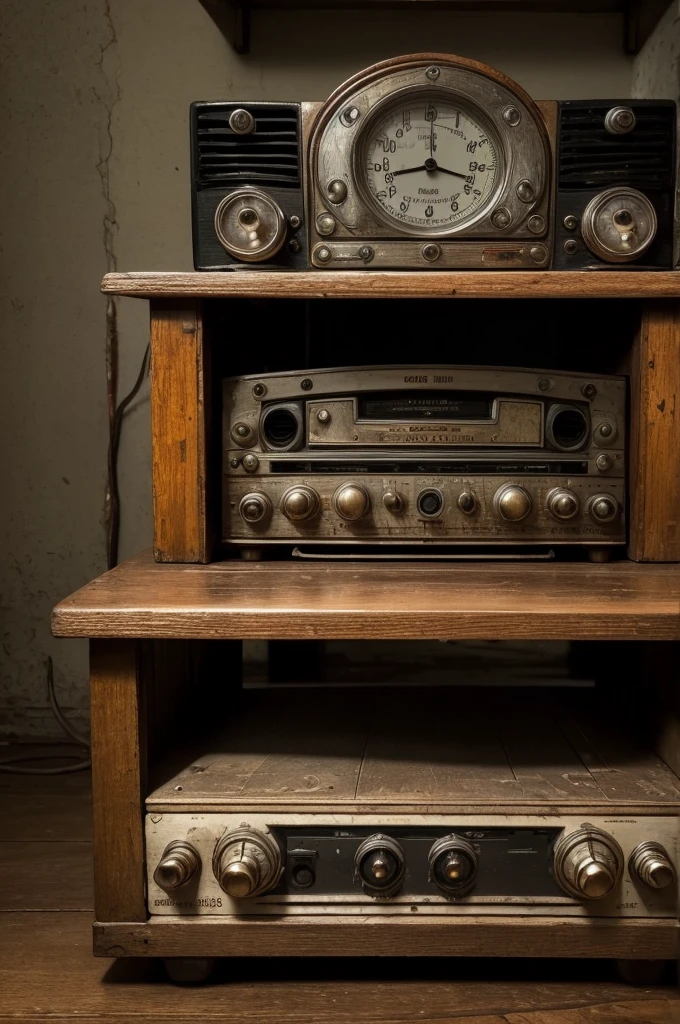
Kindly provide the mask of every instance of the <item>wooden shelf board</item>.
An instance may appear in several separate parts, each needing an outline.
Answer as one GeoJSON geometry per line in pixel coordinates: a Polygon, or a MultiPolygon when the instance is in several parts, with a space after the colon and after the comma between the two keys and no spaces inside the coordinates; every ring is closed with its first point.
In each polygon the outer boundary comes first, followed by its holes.
{"type": "Polygon", "coordinates": [[[405,563],[244,562],[236,560],[208,565],[154,563],[150,553],[142,553],[100,577],[60,603],[53,612],[52,628],[55,636],[103,638],[274,639],[676,639],[680,638],[680,566],[618,562],[602,565],[587,563],[405,563]]]}
{"type": "Polygon", "coordinates": [[[225,298],[290,298],[294,299],[355,298],[505,298],[586,298],[680,298],[680,272],[598,271],[563,272],[559,271],[461,271],[457,272],[441,271],[334,271],[282,272],[263,270],[216,272],[144,272],[107,274],[102,281],[102,291],[107,294],[150,299],[186,297],[225,298]]]}

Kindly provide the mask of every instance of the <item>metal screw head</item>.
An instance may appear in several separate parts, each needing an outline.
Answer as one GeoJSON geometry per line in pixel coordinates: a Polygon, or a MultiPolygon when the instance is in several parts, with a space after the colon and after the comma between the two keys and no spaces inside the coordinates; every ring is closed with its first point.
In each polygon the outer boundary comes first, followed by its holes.
{"type": "Polygon", "coordinates": [[[583,395],[588,399],[594,398],[597,394],[597,389],[595,385],[591,383],[586,383],[588,384],[584,384],[581,390],[583,395]]]}
{"type": "Polygon", "coordinates": [[[536,215],[529,218],[527,225],[530,231],[535,234],[541,234],[546,228],[544,217],[536,215]]]}
{"type": "Polygon", "coordinates": [[[346,182],[341,179],[332,179],[327,186],[327,192],[329,201],[335,205],[341,205],[347,199],[348,189],[346,182]]]}
{"type": "Polygon", "coordinates": [[[563,221],[563,224],[566,230],[572,231],[576,229],[578,225],[578,220],[576,216],[572,215],[566,215],[563,221]]]}
{"type": "Polygon", "coordinates": [[[564,243],[563,247],[564,251],[567,255],[573,255],[578,251],[579,247],[578,242],[574,239],[567,239],[564,243]]]}
{"type": "Polygon", "coordinates": [[[230,461],[230,466],[235,469],[239,467],[240,463],[239,459],[237,458],[232,458],[230,461]]]}
{"type": "Polygon", "coordinates": [[[525,203],[531,203],[535,198],[535,188],[532,182],[527,179],[523,179],[517,184],[516,191],[517,195],[520,200],[525,203]]]}
{"type": "Polygon", "coordinates": [[[316,415],[317,420],[322,424],[326,424],[330,422],[331,418],[330,412],[326,409],[319,409],[316,415]]]}
{"type": "Polygon", "coordinates": [[[427,68],[425,73],[427,78],[433,81],[437,80],[440,75],[440,69],[435,66],[431,66],[427,68]]]}
{"type": "Polygon", "coordinates": [[[529,251],[530,258],[537,264],[545,263],[548,254],[544,246],[532,246],[529,251]]]}
{"type": "Polygon", "coordinates": [[[538,389],[543,392],[550,390],[551,386],[551,382],[549,378],[539,378],[537,385],[538,389]]]}
{"type": "Polygon", "coordinates": [[[355,105],[347,108],[341,113],[340,118],[341,123],[346,127],[351,127],[358,121],[361,112],[355,105]]]}
{"type": "Polygon", "coordinates": [[[291,215],[288,222],[290,227],[295,230],[301,226],[302,221],[300,216],[296,215],[291,215]]]}
{"type": "Polygon", "coordinates": [[[613,467],[613,459],[608,454],[604,454],[599,455],[596,461],[596,465],[597,469],[601,472],[606,472],[613,467]]]}
{"type": "Polygon", "coordinates": [[[313,387],[313,381],[309,378],[305,378],[301,381],[300,386],[303,391],[310,391],[313,387]]]}
{"type": "Polygon", "coordinates": [[[234,133],[243,135],[251,133],[255,127],[255,120],[252,114],[248,111],[242,108],[238,108],[232,112],[229,118],[229,126],[234,133]]]}
{"type": "Polygon", "coordinates": [[[235,426],[235,432],[239,437],[244,438],[249,435],[250,431],[247,425],[240,423],[235,426]]]}
{"type": "Polygon", "coordinates": [[[316,225],[318,233],[323,236],[328,236],[333,234],[337,227],[337,223],[334,217],[330,213],[325,213],[318,216],[316,221],[316,225]]]}
{"type": "Polygon", "coordinates": [[[291,239],[288,244],[288,248],[292,253],[296,254],[300,252],[302,247],[300,241],[297,239],[291,239]]]}
{"type": "Polygon", "coordinates": [[[519,110],[513,105],[508,105],[503,110],[501,115],[504,121],[511,127],[517,126],[521,120],[521,115],[519,110]]]}
{"type": "Polygon", "coordinates": [[[441,247],[435,243],[429,243],[422,247],[421,253],[424,259],[429,262],[435,262],[441,255],[441,247]]]}
{"type": "Polygon", "coordinates": [[[374,255],[374,250],[369,245],[364,245],[359,249],[358,254],[361,259],[365,262],[369,262],[373,259],[374,255]]]}
{"type": "Polygon", "coordinates": [[[607,437],[611,436],[613,429],[610,423],[605,422],[600,425],[599,429],[599,433],[601,437],[607,437]]]}
{"type": "Polygon", "coordinates": [[[320,246],[315,250],[314,254],[316,261],[323,264],[329,262],[332,258],[332,251],[326,246],[320,246]]]}
{"type": "Polygon", "coordinates": [[[258,398],[263,396],[267,393],[267,388],[265,384],[257,382],[253,387],[252,392],[253,396],[258,398]]]}
{"type": "Polygon", "coordinates": [[[510,225],[512,218],[510,211],[504,207],[499,207],[492,213],[491,220],[496,228],[503,229],[510,225]]]}
{"type": "Polygon", "coordinates": [[[255,472],[259,466],[259,459],[254,453],[248,453],[243,457],[242,462],[243,468],[250,473],[255,472]]]}

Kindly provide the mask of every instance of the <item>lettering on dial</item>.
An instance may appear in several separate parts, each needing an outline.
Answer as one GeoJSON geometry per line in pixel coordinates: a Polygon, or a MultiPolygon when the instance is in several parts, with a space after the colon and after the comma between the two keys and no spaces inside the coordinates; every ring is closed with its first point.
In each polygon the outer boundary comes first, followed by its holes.
{"type": "Polygon", "coordinates": [[[364,150],[367,191],[386,217],[426,231],[437,232],[455,229],[476,216],[488,205],[500,180],[497,147],[492,135],[475,117],[460,109],[451,101],[415,97],[407,106],[389,110],[370,127],[364,150]]]}

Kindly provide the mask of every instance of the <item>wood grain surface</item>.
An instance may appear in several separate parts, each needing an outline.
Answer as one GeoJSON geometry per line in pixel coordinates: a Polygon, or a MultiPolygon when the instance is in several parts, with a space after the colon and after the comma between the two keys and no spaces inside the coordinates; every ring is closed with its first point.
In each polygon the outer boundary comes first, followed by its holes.
{"type": "Polygon", "coordinates": [[[643,312],[641,326],[633,352],[630,378],[631,386],[630,475],[630,557],[642,561],[680,561],[680,306],[675,303],[650,303],[643,312]]]}
{"type": "Polygon", "coordinates": [[[601,272],[541,271],[475,271],[459,272],[437,271],[337,271],[277,272],[262,270],[242,270],[219,272],[155,272],[111,273],[103,277],[102,288],[103,293],[143,298],[180,297],[273,298],[554,298],[680,298],[680,273],[671,271],[651,272],[606,270],[601,272]]]}
{"type": "Polygon", "coordinates": [[[675,639],[680,637],[680,565],[640,565],[626,561],[600,565],[588,563],[510,564],[373,563],[221,562],[206,566],[156,564],[148,552],[127,561],[56,605],[51,625],[55,636],[222,639],[449,639],[453,638],[516,639],[675,639]]]}

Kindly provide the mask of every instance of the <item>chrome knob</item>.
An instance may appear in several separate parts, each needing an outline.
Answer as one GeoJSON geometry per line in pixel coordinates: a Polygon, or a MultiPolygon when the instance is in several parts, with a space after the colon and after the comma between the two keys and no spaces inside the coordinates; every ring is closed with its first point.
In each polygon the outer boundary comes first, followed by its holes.
{"type": "Polygon", "coordinates": [[[256,524],[271,516],[272,506],[271,501],[265,493],[253,492],[245,495],[241,500],[238,507],[238,511],[242,519],[249,524],[256,524]]]}
{"type": "Polygon", "coordinates": [[[580,501],[576,494],[570,490],[565,488],[553,488],[548,494],[546,500],[546,506],[548,511],[552,517],[560,521],[569,520],[575,517],[578,513],[580,509],[580,501]]]}
{"type": "Polygon", "coordinates": [[[370,509],[370,497],[368,492],[361,484],[345,483],[338,488],[333,496],[332,502],[335,512],[342,518],[349,521],[357,521],[366,515],[370,509]]]}
{"type": "Polygon", "coordinates": [[[663,889],[673,884],[676,878],[675,868],[663,846],[655,842],[645,842],[638,845],[632,853],[629,860],[629,870],[632,876],[636,877],[646,885],[654,889],[663,889]]]}
{"type": "Polygon", "coordinates": [[[554,874],[558,883],[568,895],[578,898],[599,899],[609,895],[620,880],[623,868],[623,853],[618,843],[611,835],[596,827],[586,824],[576,831],[565,835],[557,841],[554,852],[554,874]]]}
{"type": "Polygon", "coordinates": [[[457,504],[459,508],[464,514],[469,515],[473,514],[476,511],[478,504],[476,497],[471,491],[462,491],[457,500],[457,504]]]}
{"type": "Polygon", "coordinates": [[[225,833],[216,845],[213,857],[213,872],[220,886],[227,895],[239,899],[260,895],[275,885],[282,871],[281,854],[277,843],[269,834],[247,826],[225,833]]]}
{"type": "Polygon", "coordinates": [[[609,133],[615,135],[626,134],[633,130],[636,124],[636,118],[635,114],[631,108],[626,106],[615,106],[610,109],[605,116],[604,123],[605,130],[609,133]]]}
{"type": "Polygon", "coordinates": [[[320,506],[320,499],[316,490],[306,485],[296,485],[285,492],[281,500],[281,511],[291,521],[296,522],[312,518],[318,514],[320,506]]]}
{"type": "Polygon", "coordinates": [[[587,507],[588,514],[593,521],[598,524],[605,524],[610,522],[618,516],[619,510],[619,506],[617,501],[612,495],[606,494],[599,494],[591,497],[588,502],[587,507]]]}
{"type": "Polygon", "coordinates": [[[153,874],[153,879],[156,885],[165,890],[172,890],[188,882],[200,867],[201,863],[199,854],[192,845],[182,840],[172,842],[167,845],[153,874]]]}
{"type": "Polygon", "coordinates": [[[428,859],[431,879],[439,888],[448,893],[461,893],[471,888],[475,881],[477,869],[477,853],[470,842],[452,834],[435,841],[429,852],[428,859]]]}
{"type": "Polygon", "coordinates": [[[362,842],[357,849],[354,861],[355,873],[361,882],[366,893],[372,896],[387,896],[394,895],[402,885],[405,871],[404,855],[400,844],[387,835],[375,834],[362,842]]]}
{"type": "Polygon", "coordinates": [[[383,503],[386,509],[391,513],[395,515],[403,514],[406,506],[406,501],[403,495],[396,491],[388,490],[383,495],[383,503]]]}
{"type": "Polygon", "coordinates": [[[583,211],[581,227],[583,240],[590,251],[596,256],[609,263],[629,262],[640,257],[652,243],[656,235],[658,224],[656,210],[646,195],[634,189],[622,186],[603,191],[592,198],[583,211]]]}
{"type": "Polygon", "coordinates": [[[518,485],[506,484],[498,489],[494,497],[494,506],[498,514],[505,520],[509,522],[519,522],[528,515],[532,507],[532,502],[529,493],[522,487],[518,485]]]}

